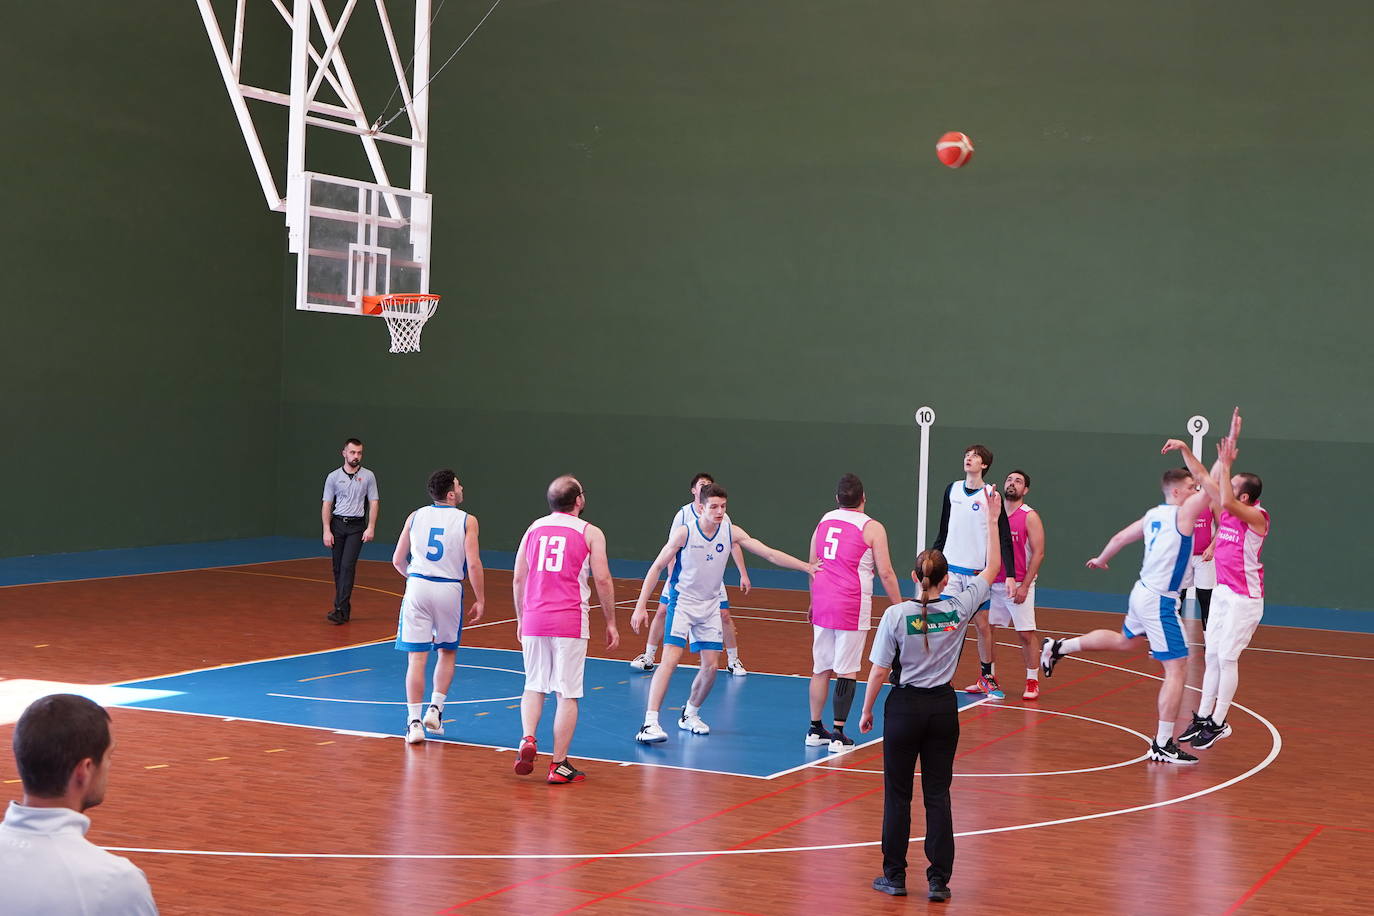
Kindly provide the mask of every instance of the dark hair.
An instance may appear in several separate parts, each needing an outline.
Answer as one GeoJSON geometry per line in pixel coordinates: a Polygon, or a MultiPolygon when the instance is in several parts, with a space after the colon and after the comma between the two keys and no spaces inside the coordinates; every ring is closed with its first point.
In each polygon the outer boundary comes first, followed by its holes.
{"type": "Polygon", "coordinates": [[[570,475],[563,475],[551,482],[546,494],[547,502],[551,511],[567,513],[575,508],[578,497],[583,495],[583,490],[579,482],[570,475]]]}
{"type": "Polygon", "coordinates": [[[928,637],[928,601],[925,596],[925,591],[942,581],[948,573],[948,563],[942,551],[930,547],[917,555],[913,571],[919,581],[919,587],[917,599],[921,607],[923,640],[927,652],[929,648],[928,637]]]}
{"type": "Polygon", "coordinates": [[[1163,472],[1161,479],[1161,487],[1171,487],[1185,480],[1193,477],[1192,473],[1185,468],[1170,468],[1163,472]]]}
{"type": "Polygon", "coordinates": [[[728,495],[725,489],[718,484],[712,483],[702,489],[699,494],[700,501],[703,506],[708,498],[717,497],[724,499],[728,499],[728,495]]]}
{"type": "Polygon", "coordinates": [[[88,758],[100,764],[111,743],[108,711],[85,697],[69,694],[54,694],[37,699],[24,711],[15,727],[12,745],[23,787],[27,793],[44,798],[58,798],[65,794],[72,774],[79,763],[88,758]]]}
{"type": "Polygon", "coordinates": [[[1259,500],[1262,490],[1262,481],[1259,476],[1251,473],[1238,473],[1238,476],[1242,478],[1242,483],[1236,496],[1248,494],[1252,505],[1259,500]]]}
{"type": "Polygon", "coordinates": [[[355,438],[349,438],[344,443],[345,447],[350,446],[363,446],[363,442],[359,439],[355,438]]]}
{"type": "Polygon", "coordinates": [[[970,452],[976,453],[983,461],[985,466],[984,470],[990,469],[993,463],[993,453],[986,446],[979,444],[975,444],[968,446],[964,451],[965,456],[970,452]]]}
{"type": "Polygon", "coordinates": [[[846,473],[839,479],[836,489],[836,500],[839,507],[844,508],[857,508],[864,500],[864,490],[862,482],[858,476],[851,473],[846,473]]]}
{"type": "Polygon", "coordinates": [[[455,471],[446,468],[433,472],[430,476],[428,483],[428,491],[433,500],[438,501],[443,500],[454,487],[457,481],[455,471]]]}
{"type": "Polygon", "coordinates": [[[704,472],[699,472],[692,477],[689,489],[695,489],[698,482],[704,480],[710,483],[714,483],[715,479],[711,474],[704,472]]]}
{"type": "Polygon", "coordinates": [[[1008,478],[1012,474],[1016,474],[1021,476],[1025,482],[1025,485],[1028,489],[1031,485],[1031,479],[1029,474],[1023,470],[1016,468],[1008,473],[1008,478]]]}

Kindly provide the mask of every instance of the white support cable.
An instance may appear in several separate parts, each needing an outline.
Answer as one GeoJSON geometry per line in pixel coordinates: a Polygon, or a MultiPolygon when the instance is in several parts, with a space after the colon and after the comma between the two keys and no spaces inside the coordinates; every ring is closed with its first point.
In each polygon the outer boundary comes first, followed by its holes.
{"type": "MultiPolygon", "coordinates": [[[[409,118],[412,136],[418,136],[417,116],[414,110],[404,68],[400,61],[392,27],[385,6],[385,0],[375,0],[389,54],[397,80],[397,85],[401,94],[403,107],[409,118]]],[[[416,22],[421,21],[419,13],[420,0],[417,0],[416,22]]],[[[372,130],[378,130],[374,122],[372,130]]],[[[411,64],[415,63],[414,56],[411,64]]],[[[391,96],[394,97],[396,89],[391,96]]]]}
{"type": "MultiPolygon", "coordinates": [[[[417,87],[414,91],[414,95],[417,99],[439,75],[456,57],[500,4],[501,0],[496,0],[493,4],[473,29],[429,79],[425,80],[422,84],[416,79],[417,87]]],[[[378,129],[383,129],[388,126],[402,114],[404,110],[399,110],[389,118],[374,126],[378,129]]]]}

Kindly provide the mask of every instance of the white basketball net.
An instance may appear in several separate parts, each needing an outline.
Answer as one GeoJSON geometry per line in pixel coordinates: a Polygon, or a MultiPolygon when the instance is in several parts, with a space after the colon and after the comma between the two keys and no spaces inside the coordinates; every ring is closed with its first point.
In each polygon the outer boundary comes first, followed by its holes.
{"type": "Polygon", "coordinates": [[[382,316],[385,320],[391,335],[390,353],[410,353],[419,352],[423,326],[437,311],[438,296],[407,294],[389,297],[381,302],[382,316]]]}

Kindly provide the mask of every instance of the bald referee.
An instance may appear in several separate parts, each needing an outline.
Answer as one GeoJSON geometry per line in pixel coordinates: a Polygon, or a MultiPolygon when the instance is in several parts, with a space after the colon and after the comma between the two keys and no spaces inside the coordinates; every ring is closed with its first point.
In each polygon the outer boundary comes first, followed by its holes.
{"type": "Polygon", "coordinates": [[[375,475],[362,466],[364,446],[359,439],[349,438],[342,449],[343,464],[325,477],[321,515],[324,546],[332,550],[332,568],[336,591],[333,610],[326,618],[335,625],[347,624],[351,615],[351,594],[354,584],[356,565],[362,544],[373,540],[379,509],[378,490],[375,475]]]}

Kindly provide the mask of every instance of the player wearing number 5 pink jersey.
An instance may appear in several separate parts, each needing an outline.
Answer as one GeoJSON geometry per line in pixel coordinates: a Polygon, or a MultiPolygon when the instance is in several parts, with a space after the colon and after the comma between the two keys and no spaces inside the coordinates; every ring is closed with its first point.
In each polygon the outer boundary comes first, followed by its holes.
{"type": "Polygon", "coordinates": [[[823,516],[813,534],[809,561],[823,563],[812,580],[810,621],[813,626],[813,671],[810,688],[810,726],[805,739],[806,746],[828,745],[831,752],[840,752],[856,742],[843,732],[853,701],[866,638],[871,625],[873,578],[877,574],[891,603],[902,603],[897,577],[891,565],[885,526],[865,514],[866,498],[862,482],[855,474],[845,474],[838,482],[835,495],[838,508],[823,516]],[[833,702],[833,731],[825,730],[820,720],[832,676],[836,679],[833,702]]]}
{"type": "Polygon", "coordinates": [[[585,507],[585,492],[575,477],[561,476],[548,485],[547,500],[551,513],[530,525],[519,544],[513,577],[513,597],[527,678],[521,704],[522,737],[514,766],[516,774],[530,774],[537,751],[535,735],[548,692],[557,693],[553,753],[547,780],[554,785],[583,781],[586,774],[574,768],[567,757],[578,716],[578,700],[583,694],[583,676],[589,633],[590,572],[606,622],[607,648],[618,648],[613,583],[608,566],[604,533],[580,517],[585,507]]]}

